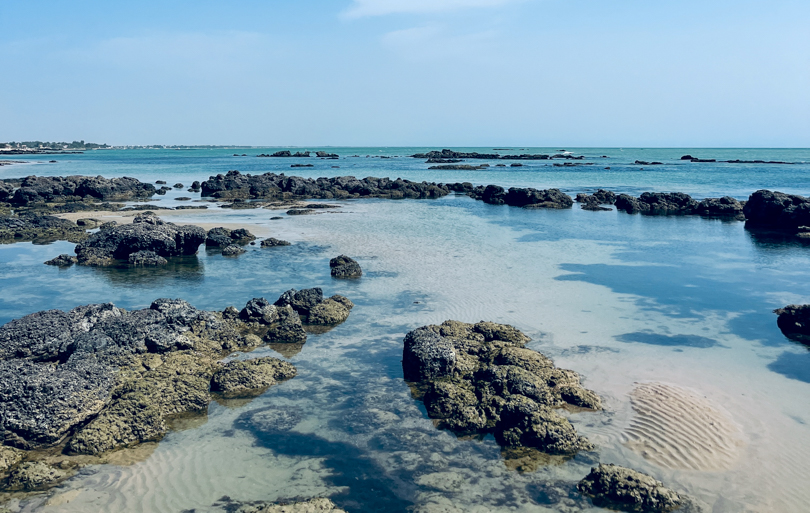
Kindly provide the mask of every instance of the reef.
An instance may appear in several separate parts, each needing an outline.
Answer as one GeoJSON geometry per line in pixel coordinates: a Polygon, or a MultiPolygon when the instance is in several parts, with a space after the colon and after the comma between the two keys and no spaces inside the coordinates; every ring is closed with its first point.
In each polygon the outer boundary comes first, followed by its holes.
{"type": "Polygon", "coordinates": [[[345,255],[340,255],[330,260],[330,270],[331,276],[338,278],[358,278],[362,276],[362,270],[359,264],[353,259],[345,255]]]}
{"type": "Polygon", "coordinates": [[[204,229],[196,226],[180,226],[164,221],[155,215],[146,214],[135,217],[132,224],[104,227],[76,246],[75,250],[79,265],[104,266],[116,265],[120,260],[128,260],[132,254],[147,251],[163,258],[195,254],[202,243],[206,241],[207,235],[204,229]]]}
{"type": "Polygon", "coordinates": [[[361,179],[350,176],[312,179],[273,173],[267,173],[260,175],[243,174],[238,171],[229,171],[224,175],[216,175],[201,183],[202,196],[220,199],[263,199],[288,200],[312,198],[331,199],[367,197],[374,197],[398,199],[405,198],[438,198],[446,195],[450,192],[447,188],[435,183],[421,182],[414,182],[407,180],[369,177],[361,179]]]}
{"type": "Polygon", "coordinates": [[[666,487],[662,483],[647,475],[634,470],[610,464],[598,464],[578,485],[579,491],[585,495],[592,498],[594,505],[605,508],[636,513],[666,513],[684,508],[691,510],[691,500],[666,487]]]}
{"type": "Polygon", "coordinates": [[[440,325],[424,326],[408,333],[404,340],[403,361],[404,379],[411,383],[414,396],[423,401],[429,415],[440,428],[447,429],[459,435],[483,435],[491,432],[502,447],[530,447],[552,455],[574,456],[580,450],[591,450],[594,446],[586,439],[578,435],[569,421],[555,410],[563,407],[593,410],[601,410],[601,400],[595,393],[582,387],[579,376],[573,371],[556,368],[544,355],[524,347],[530,338],[512,326],[485,322],[470,324],[454,321],[447,321],[440,325]]]}

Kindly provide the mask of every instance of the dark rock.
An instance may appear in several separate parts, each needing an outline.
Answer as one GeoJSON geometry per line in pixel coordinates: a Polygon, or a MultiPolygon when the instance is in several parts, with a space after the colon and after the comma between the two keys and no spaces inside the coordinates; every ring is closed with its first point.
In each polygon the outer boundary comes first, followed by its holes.
{"type": "Polygon", "coordinates": [[[599,464],[578,484],[578,489],[585,495],[591,497],[596,506],[612,509],[637,513],[667,513],[683,507],[687,501],[677,493],[665,487],[662,483],[647,475],[640,472],[611,464],[607,465],[599,464]]]}
{"type": "Polygon", "coordinates": [[[184,188],[184,185],[181,183],[177,183],[172,186],[176,189],[180,189],[184,188]]]}
{"type": "Polygon", "coordinates": [[[510,163],[510,167],[521,167],[524,165],[520,163],[512,163],[511,165],[510,163]]]}
{"type": "Polygon", "coordinates": [[[429,158],[424,162],[426,163],[439,164],[449,164],[461,162],[463,161],[460,159],[455,159],[449,158],[451,159],[439,158],[429,158]]]}
{"type": "Polygon", "coordinates": [[[805,343],[810,343],[810,305],[789,305],[774,311],[778,316],[777,321],[777,325],[785,336],[794,340],[805,343]]]}
{"type": "Polygon", "coordinates": [[[46,241],[65,240],[72,242],[80,242],[89,236],[83,227],[78,226],[70,221],[53,216],[30,213],[26,213],[18,216],[0,216],[0,243],[8,243],[38,240],[46,241]]]}
{"type": "Polygon", "coordinates": [[[136,266],[157,266],[166,265],[168,261],[154,252],[146,250],[143,250],[133,253],[128,256],[128,264],[136,266]]]}
{"type": "Polygon", "coordinates": [[[633,163],[636,165],[664,165],[662,164],[664,163],[655,161],[651,162],[639,160],[637,160],[633,163]]]}
{"type": "Polygon", "coordinates": [[[128,259],[130,254],[145,250],[150,251],[164,258],[174,256],[195,254],[200,246],[206,239],[205,229],[195,226],[180,226],[166,222],[153,215],[140,215],[135,218],[132,224],[103,229],[93,234],[85,241],[78,244],[75,249],[80,265],[113,265],[116,259],[128,259]]]}
{"type": "Polygon", "coordinates": [[[316,157],[323,158],[328,158],[332,159],[339,158],[339,154],[330,153],[323,151],[317,151],[316,153],[316,157]]]}
{"type": "Polygon", "coordinates": [[[758,190],[750,196],[743,209],[747,226],[795,231],[804,226],[810,226],[810,198],[773,191],[765,190],[758,190]]]}
{"type": "Polygon", "coordinates": [[[157,180],[155,183],[159,185],[163,185],[167,184],[167,182],[163,180],[157,180]]]}
{"type": "Polygon", "coordinates": [[[523,347],[530,339],[512,326],[484,322],[469,324],[453,321],[447,321],[441,325],[424,326],[407,334],[404,341],[403,370],[406,381],[413,382],[412,393],[424,401],[428,414],[441,427],[461,435],[493,433],[500,446],[509,447],[533,447],[549,454],[570,455],[593,448],[589,441],[578,435],[567,419],[553,410],[568,404],[582,408],[601,409],[601,402],[596,394],[582,388],[577,373],[557,368],[543,355],[523,347]]]}
{"type": "Polygon", "coordinates": [[[76,224],[79,226],[86,229],[91,229],[99,227],[103,222],[98,219],[90,218],[77,219],[76,224]]]}
{"type": "Polygon", "coordinates": [[[477,170],[486,169],[489,165],[478,165],[480,166],[457,164],[448,164],[446,165],[438,165],[432,166],[427,169],[432,170],[477,170]]]}
{"type": "Polygon", "coordinates": [[[257,238],[246,229],[231,230],[223,227],[217,227],[209,230],[206,237],[205,243],[207,247],[225,247],[233,244],[240,245],[246,245],[257,238]]]}
{"type": "Polygon", "coordinates": [[[744,220],[743,206],[739,201],[731,197],[727,196],[720,198],[708,198],[701,201],[696,208],[696,214],[704,216],[715,217],[733,217],[744,220]]]}
{"type": "Polygon", "coordinates": [[[286,211],[286,214],[289,215],[293,216],[298,215],[304,215],[313,214],[316,212],[312,209],[291,209],[286,211]]]}
{"type": "Polygon", "coordinates": [[[11,197],[2,200],[17,206],[29,206],[34,204],[51,203],[61,203],[88,200],[119,201],[149,198],[157,192],[154,186],[129,177],[121,177],[109,179],[100,176],[94,177],[75,176],[63,177],[44,177],[30,176],[19,181],[19,186],[11,197]]]}
{"type": "Polygon", "coordinates": [[[289,167],[294,168],[305,168],[314,167],[314,165],[312,164],[293,164],[289,167]]]}
{"type": "Polygon", "coordinates": [[[222,249],[222,256],[236,256],[242,254],[246,252],[246,250],[239,246],[234,244],[230,244],[222,249]]]}
{"type": "Polygon", "coordinates": [[[278,320],[274,323],[270,325],[263,340],[269,343],[300,344],[306,341],[307,335],[304,329],[299,315],[292,307],[288,306],[277,307],[278,320]]]}
{"type": "Polygon", "coordinates": [[[220,199],[234,198],[286,200],[312,198],[326,199],[368,197],[376,197],[397,199],[404,198],[437,198],[448,194],[449,190],[439,184],[423,182],[419,183],[406,180],[369,177],[360,180],[352,176],[313,179],[270,173],[259,175],[244,175],[236,171],[230,171],[225,175],[213,176],[201,184],[202,195],[220,199]]]}
{"type": "Polygon", "coordinates": [[[178,201],[188,201],[192,199],[189,197],[179,197],[175,199],[178,201]]]}
{"type": "Polygon", "coordinates": [[[690,215],[696,213],[698,206],[698,202],[692,199],[689,195],[682,193],[661,193],[645,192],[638,199],[625,194],[620,194],[616,199],[615,203],[617,210],[624,211],[628,213],[640,213],[646,215],[690,215]]]}
{"type": "Polygon", "coordinates": [[[268,325],[278,321],[278,310],[276,306],[272,304],[264,298],[254,298],[248,302],[244,308],[239,313],[239,318],[247,322],[255,322],[261,324],[268,325]]]}
{"type": "Polygon", "coordinates": [[[322,288],[311,288],[298,291],[291,289],[283,293],[273,305],[280,307],[290,306],[300,315],[304,317],[309,316],[310,309],[324,301],[323,296],[322,288]]]}
{"type": "Polygon", "coordinates": [[[67,254],[62,254],[50,260],[45,262],[46,265],[50,265],[62,267],[67,267],[72,265],[77,262],[77,258],[71,255],[67,254]]]}
{"type": "Polygon", "coordinates": [[[358,278],[362,276],[362,270],[358,263],[353,259],[345,255],[340,255],[330,260],[330,272],[332,277],[339,278],[358,278]]]}
{"type": "Polygon", "coordinates": [[[690,161],[694,159],[694,157],[690,155],[685,155],[681,157],[680,160],[690,160],[690,161]]]}
{"type": "Polygon", "coordinates": [[[270,237],[271,238],[266,239],[261,242],[261,247],[271,247],[288,246],[292,244],[287,241],[274,238],[270,237]]]}

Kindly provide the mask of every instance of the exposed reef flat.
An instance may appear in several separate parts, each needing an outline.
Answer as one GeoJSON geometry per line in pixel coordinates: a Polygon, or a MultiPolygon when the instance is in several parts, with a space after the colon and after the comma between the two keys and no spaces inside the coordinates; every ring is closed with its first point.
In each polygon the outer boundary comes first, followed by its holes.
{"type": "Polygon", "coordinates": [[[468,324],[455,321],[447,321],[442,324],[425,326],[408,333],[404,341],[403,366],[405,380],[411,383],[414,396],[423,401],[429,415],[440,427],[461,435],[492,433],[502,447],[532,447],[549,454],[571,456],[582,450],[591,450],[594,446],[586,439],[578,435],[567,419],[554,410],[565,406],[593,410],[601,410],[601,400],[597,395],[581,386],[579,377],[575,372],[558,368],[542,354],[523,347],[530,339],[512,326],[483,322],[468,324]]]}
{"type": "Polygon", "coordinates": [[[436,198],[449,194],[450,190],[435,183],[421,182],[414,182],[407,180],[369,177],[360,179],[351,176],[311,179],[272,173],[257,175],[243,174],[238,171],[230,171],[226,174],[213,176],[201,184],[202,196],[223,199],[239,198],[244,199],[265,199],[286,200],[310,198],[332,199],[366,197],[376,197],[397,199],[402,198],[436,198]]]}

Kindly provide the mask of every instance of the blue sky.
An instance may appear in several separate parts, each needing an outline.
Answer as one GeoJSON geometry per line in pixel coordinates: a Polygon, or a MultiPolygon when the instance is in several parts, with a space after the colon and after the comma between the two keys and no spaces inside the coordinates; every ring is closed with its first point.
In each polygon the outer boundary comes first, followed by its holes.
{"type": "Polygon", "coordinates": [[[810,2],[803,0],[315,0],[150,1],[127,2],[0,0],[0,140],[88,140],[118,144],[380,145],[478,146],[659,146],[810,147],[810,2]]]}

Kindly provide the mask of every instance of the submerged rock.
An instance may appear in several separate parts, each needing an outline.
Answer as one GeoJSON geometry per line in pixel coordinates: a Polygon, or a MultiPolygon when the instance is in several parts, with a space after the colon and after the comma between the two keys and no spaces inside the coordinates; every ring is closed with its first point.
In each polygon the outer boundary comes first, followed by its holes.
{"type": "Polygon", "coordinates": [[[128,258],[128,262],[130,265],[141,266],[156,266],[165,265],[169,262],[164,258],[156,254],[154,251],[143,250],[130,254],[128,258]]]}
{"type": "Polygon", "coordinates": [[[405,379],[413,383],[414,394],[424,401],[429,416],[437,421],[441,427],[461,435],[493,433],[500,446],[509,447],[533,447],[550,454],[572,455],[581,450],[590,450],[593,446],[589,441],[578,435],[566,418],[554,410],[567,405],[596,410],[601,408],[601,401],[596,394],[583,388],[575,372],[556,368],[550,360],[541,354],[523,347],[530,339],[512,326],[483,322],[475,324],[447,321],[441,325],[424,326],[408,333],[404,341],[403,368],[405,379]]]}
{"type": "Polygon", "coordinates": [[[353,259],[345,255],[340,255],[330,260],[330,270],[331,276],[338,278],[358,278],[362,276],[362,270],[358,263],[353,259]]]}
{"type": "Polygon", "coordinates": [[[46,265],[50,265],[62,267],[69,267],[77,262],[77,258],[71,255],[67,254],[62,254],[54,258],[45,262],[46,265]]]}
{"type": "Polygon", "coordinates": [[[785,336],[791,339],[806,343],[810,343],[810,305],[789,305],[774,311],[778,316],[777,321],[777,325],[785,336]]]}
{"type": "Polygon", "coordinates": [[[206,233],[202,228],[195,226],[180,226],[166,222],[156,216],[145,214],[135,217],[132,224],[105,228],[93,234],[85,241],[77,245],[75,249],[79,264],[102,266],[115,264],[116,260],[126,260],[132,254],[141,251],[149,251],[163,258],[182,255],[194,255],[199,247],[206,239],[206,233]]]}
{"type": "Polygon", "coordinates": [[[27,462],[22,464],[11,473],[8,482],[9,489],[14,490],[30,491],[39,489],[54,484],[67,476],[64,471],[42,462],[27,462]]]}
{"type": "Polygon", "coordinates": [[[262,240],[261,247],[272,247],[289,246],[292,244],[289,242],[271,237],[266,239],[262,240]]]}
{"type": "Polygon", "coordinates": [[[222,249],[221,254],[224,256],[236,256],[242,254],[246,252],[246,250],[239,246],[234,244],[230,244],[222,249]]]}
{"type": "Polygon", "coordinates": [[[637,471],[610,464],[598,464],[578,485],[578,489],[585,495],[590,496],[596,506],[636,513],[667,513],[681,508],[689,502],[674,491],[665,487],[662,483],[647,475],[637,471]]]}

